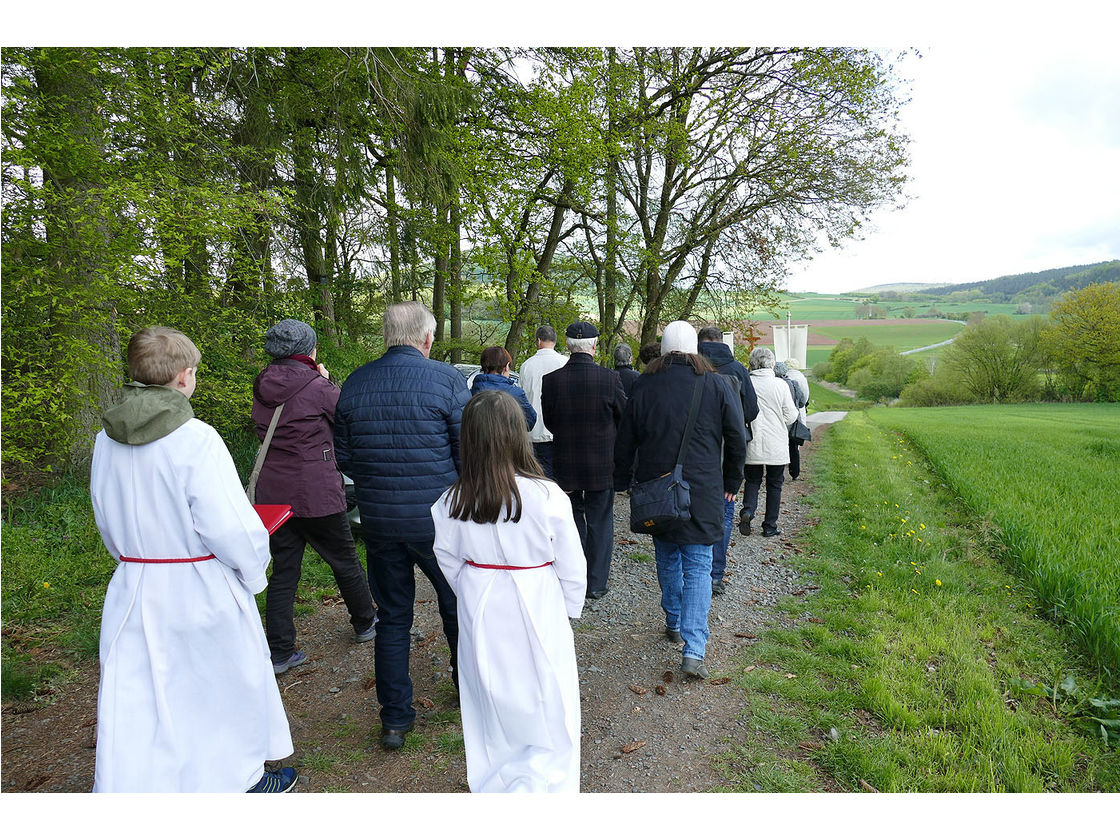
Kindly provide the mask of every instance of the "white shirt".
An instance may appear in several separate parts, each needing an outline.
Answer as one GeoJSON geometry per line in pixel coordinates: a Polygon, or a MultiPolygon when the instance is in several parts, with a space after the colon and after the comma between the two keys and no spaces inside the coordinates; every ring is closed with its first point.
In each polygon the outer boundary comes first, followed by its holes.
{"type": "Polygon", "coordinates": [[[520,384],[537,414],[537,421],[530,433],[530,440],[535,443],[551,442],[554,436],[543,423],[541,401],[542,380],[544,376],[566,365],[568,357],[550,348],[542,348],[524,362],[519,371],[520,384]]]}

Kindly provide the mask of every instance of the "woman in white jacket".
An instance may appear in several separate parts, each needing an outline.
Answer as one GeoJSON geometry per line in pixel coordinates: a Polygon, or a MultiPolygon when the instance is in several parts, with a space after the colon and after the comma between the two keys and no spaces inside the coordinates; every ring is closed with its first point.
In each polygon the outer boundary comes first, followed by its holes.
{"type": "Polygon", "coordinates": [[[741,533],[748,536],[751,532],[751,521],[758,506],[758,498],[765,471],[766,489],[766,502],[761,535],[768,537],[780,535],[777,525],[785,467],[789,463],[788,428],[799,416],[788,386],[774,375],[775,357],[770,348],[758,347],[751,352],[749,359],[751,381],[758,399],[759,413],[751,425],[753,436],[747,446],[744,501],[739,527],[741,533]]]}

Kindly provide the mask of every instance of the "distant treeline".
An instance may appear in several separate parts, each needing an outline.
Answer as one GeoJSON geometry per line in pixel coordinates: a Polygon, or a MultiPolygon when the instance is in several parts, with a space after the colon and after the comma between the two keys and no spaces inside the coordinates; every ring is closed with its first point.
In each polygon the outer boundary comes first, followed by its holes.
{"type": "Polygon", "coordinates": [[[920,294],[930,296],[947,295],[958,292],[980,291],[985,297],[1005,296],[1009,299],[1016,295],[1047,297],[1059,295],[1065,292],[1082,288],[1092,284],[1120,281],[1120,259],[1095,264],[1058,268],[1037,272],[1002,276],[994,279],[972,283],[938,286],[921,289],[920,294]]]}

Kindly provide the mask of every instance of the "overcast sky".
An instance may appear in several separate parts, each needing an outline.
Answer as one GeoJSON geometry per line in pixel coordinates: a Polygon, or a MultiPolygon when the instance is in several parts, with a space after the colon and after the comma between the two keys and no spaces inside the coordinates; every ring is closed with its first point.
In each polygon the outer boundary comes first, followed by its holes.
{"type": "Polygon", "coordinates": [[[905,127],[912,138],[909,195],[914,196],[904,209],[876,214],[874,229],[841,250],[822,254],[803,268],[790,271],[789,289],[800,291],[837,292],[873,285],[898,282],[962,282],[1120,258],[1120,50],[1083,51],[1056,44],[1045,46],[1004,43],[977,50],[966,45],[945,44],[922,49],[922,58],[907,59],[900,66],[913,77],[912,100],[903,110],[905,127]]]}
{"type": "Polygon", "coordinates": [[[320,0],[312,4],[282,0],[230,4],[227,0],[193,0],[190,11],[144,2],[73,3],[48,0],[5,11],[3,43],[47,44],[398,45],[463,44],[498,45],[837,45],[920,50],[898,66],[913,81],[911,101],[902,114],[912,141],[908,207],[876,214],[862,239],[790,269],[787,288],[796,291],[840,292],[894,282],[952,283],[1120,258],[1120,20],[1113,3],[1071,0],[1042,5],[1004,0],[957,0],[904,4],[896,0],[802,0],[790,4],[664,0],[562,0],[558,3],[527,3],[522,0],[429,0],[414,4],[320,0]],[[57,10],[44,27],[44,8],[57,10]]]}

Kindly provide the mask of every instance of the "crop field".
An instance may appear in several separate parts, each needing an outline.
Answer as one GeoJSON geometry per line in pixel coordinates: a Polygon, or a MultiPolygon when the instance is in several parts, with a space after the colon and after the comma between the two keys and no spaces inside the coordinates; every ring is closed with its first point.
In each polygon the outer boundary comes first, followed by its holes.
{"type": "Polygon", "coordinates": [[[919,449],[979,521],[988,520],[996,527],[1020,576],[1036,591],[1045,611],[1066,624],[1095,662],[1115,676],[1120,672],[1120,517],[1116,489],[1120,466],[1120,405],[1034,405],[974,406],[910,409],[871,409],[869,419],[879,426],[897,431],[919,449]]]}
{"type": "Polygon", "coordinates": [[[843,325],[833,325],[809,326],[810,332],[839,341],[844,338],[855,340],[863,336],[877,346],[893,346],[899,351],[913,349],[938,343],[954,337],[964,326],[950,321],[918,320],[908,323],[888,323],[866,320],[843,325]]]}

